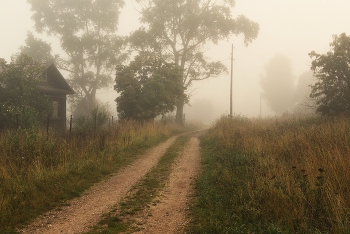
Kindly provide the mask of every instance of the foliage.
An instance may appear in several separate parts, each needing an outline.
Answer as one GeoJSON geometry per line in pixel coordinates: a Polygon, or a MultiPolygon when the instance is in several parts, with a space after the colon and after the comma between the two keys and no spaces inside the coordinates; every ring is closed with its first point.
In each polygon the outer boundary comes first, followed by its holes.
{"type": "Polygon", "coordinates": [[[295,78],[292,71],[291,62],[288,57],[281,54],[278,54],[271,59],[265,67],[266,75],[262,77],[260,83],[264,92],[263,92],[262,96],[266,99],[268,106],[277,114],[281,114],[288,111],[293,107],[294,101],[294,85],[293,83],[295,78]]]}
{"type": "Polygon", "coordinates": [[[97,107],[91,112],[90,116],[83,115],[76,118],[74,127],[77,132],[84,133],[94,133],[103,131],[106,126],[106,124],[108,120],[108,115],[104,110],[100,111],[98,107],[97,107]]]}
{"type": "MultiPolygon", "coordinates": [[[[226,67],[219,61],[213,62],[209,62],[204,55],[205,50],[204,46],[209,43],[216,43],[232,35],[243,34],[245,43],[247,44],[257,37],[259,27],[257,23],[251,21],[243,16],[238,16],[235,20],[232,16],[231,8],[235,5],[233,0],[225,1],[197,0],[199,1],[175,0],[138,0],[143,8],[141,12],[141,22],[145,25],[131,35],[129,39],[133,47],[138,49],[151,51],[167,60],[171,61],[182,73],[178,81],[184,86],[183,93],[191,86],[192,82],[198,80],[202,80],[210,77],[217,76],[226,71],[226,67]]],[[[183,109],[185,99],[179,99],[177,105],[176,119],[178,123],[182,123],[183,109]]]]}
{"type": "Polygon", "coordinates": [[[112,81],[111,73],[113,72],[113,66],[123,60],[123,56],[119,56],[122,44],[122,38],[115,35],[116,34],[119,15],[119,10],[124,4],[123,0],[81,0],[69,1],[47,0],[27,0],[31,5],[31,9],[34,13],[32,17],[35,23],[36,30],[41,33],[45,32],[51,35],[59,37],[61,43],[61,47],[66,53],[68,58],[64,65],[66,70],[71,72],[71,84],[78,96],[74,100],[78,102],[85,97],[88,101],[89,113],[95,108],[96,90],[108,87],[112,81]]]}
{"type": "Polygon", "coordinates": [[[180,74],[174,65],[175,64],[167,63],[162,59],[155,56],[150,53],[145,52],[136,57],[128,66],[119,66],[117,70],[115,89],[121,94],[116,99],[119,116],[120,119],[132,119],[140,121],[145,121],[152,120],[157,116],[174,110],[177,102],[183,93],[182,86],[177,81],[180,74]]]}
{"type": "Polygon", "coordinates": [[[24,128],[40,124],[51,111],[50,108],[50,104],[48,98],[43,93],[38,90],[37,85],[39,81],[42,69],[39,64],[35,63],[32,59],[25,55],[20,55],[9,64],[3,64],[0,74],[0,128],[7,127],[24,127],[24,128]]]}
{"type": "Polygon", "coordinates": [[[313,51],[309,55],[313,60],[311,66],[311,68],[318,80],[315,85],[312,86],[311,98],[315,99],[317,107],[317,111],[324,115],[350,115],[350,37],[344,33],[338,36],[334,34],[333,41],[330,45],[330,51],[325,54],[319,54],[313,51]]]}
{"type": "Polygon", "coordinates": [[[28,32],[27,37],[25,41],[26,45],[20,47],[20,53],[26,55],[30,57],[35,61],[39,63],[47,63],[55,61],[59,61],[59,56],[57,55],[52,55],[52,50],[51,45],[40,39],[35,37],[34,36],[32,32],[28,32]]]}
{"type": "Polygon", "coordinates": [[[298,118],[248,119],[237,116],[232,118],[222,118],[209,130],[207,135],[202,138],[202,162],[203,172],[196,185],[195,202],[191,212],[193,221],[189,228],[188,233],[348,233],[350,226],[350,166],[348,162],[350,153],[350,123],[348,118],[326,118],[316,117],[298,118]]]}

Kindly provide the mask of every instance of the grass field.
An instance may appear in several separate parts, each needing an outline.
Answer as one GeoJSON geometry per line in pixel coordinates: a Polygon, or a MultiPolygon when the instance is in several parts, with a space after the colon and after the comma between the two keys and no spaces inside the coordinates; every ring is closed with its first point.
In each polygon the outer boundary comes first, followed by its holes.
{"type": "Polygon", "coordinates": [[[350,120],[345,118],[322,118],[318,117],[273,119],[252,120],[241,117],[221,118],[202,139],[202,173],[196,185],[196,193],[191,211],[192,221],[188,228],[188,233],[350,233],[350,120]]]}
{"type": "Polygon", "coordinates": [[[11,233],[14,227],[27,222],[34,217],[54,207],[65,205],[67,200],[77,196],[83,191],[107,175],[132,162],[144,150],[164,140],[175,133],[183,130],[174,126],[154,123],[142,124],[130,121],[124,123],[113,129],[91,136],[82,134],[70,136],[56,136],[53,132],[49,136],[35,129],[10,131],[3,133],[0,138],[0,233],[11,233]]]}

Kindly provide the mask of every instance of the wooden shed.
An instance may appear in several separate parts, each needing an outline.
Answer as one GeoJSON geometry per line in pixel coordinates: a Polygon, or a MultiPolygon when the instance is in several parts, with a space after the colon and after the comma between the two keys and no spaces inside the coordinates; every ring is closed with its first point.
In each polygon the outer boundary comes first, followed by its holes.
{"type": "Polygon", "coordinates": [[[66,129],[66,119],[67,111],[66,113],[67,101],[67,96],[76,93],[70,86],[65,79],[54,63],[50,63],[43,67],[42,71],[39,75],[41,79],[37,87],[42,91],[49,97],[53,107],[53,111],[51,117],[50,115],[49,122],[50,126],[63,130],[66,129]]]}

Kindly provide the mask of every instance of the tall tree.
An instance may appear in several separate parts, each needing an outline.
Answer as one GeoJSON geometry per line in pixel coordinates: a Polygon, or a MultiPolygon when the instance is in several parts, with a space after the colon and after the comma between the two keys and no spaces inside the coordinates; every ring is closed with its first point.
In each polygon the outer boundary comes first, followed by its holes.
{"type": "Polygon", "coordinates": [[[40,124],[47,114],[51,112],[51,106],[47,96],[38,90],[37,85],[41,76],[39,76],[42,67],[31,58],[25,55],[20,55],[12,60],[10,64],[0,63],[0,128],[7,127],[15,127],[17,124],[24,127],[29,127],[36,124],[40,124]]]}
{"type": "Polygon", "coordinates": [[[318,81],[312,86],[312,90],[310,97],[314,99],[317,107],[316,111],[324,115],[350,115],[350,37],[343,33],[340,35],[334,35],[333,40],[330,44],[330,51],[325,54],[319,54],[313,51],[308,55],[313,59],[311,67],[318,81]]]}
{"type": "Polygon", "coordinates": [[[86,99],[88,104],[88,114],[95,108],[96,90],[108,87],[112,82],[113,65],[118,63],[123,59],[120,52],[122,45],[122,38],[115,35],[117,28],[119,16],[119,10],[124,4],[124,0],[77,0],[71,1],[49,0],[27,0],[31,5],[31,9],[34,13],[32,17],[35,23],[36,29],[39,33],[45,33],[56,36],[60,39],[61,47],[66,53],[68,57],[65,69],[71,72],[71,84],[79,96],[78,101],[82,99],[86,99]]]}
{"type": "MultiPolygon", "coordinates": [[[[130,38],[133,47],[142,50],[149,50],[161,56],[165,59],[174,63],[183,74],[177,80],[183,87],[183,93],[186,93],[186,89],[191,85],[193,81],[206,79],[210,77],[217,76],[227,69],[221,62],[210,62],[204,57],[205,46],[209,43],[216,43],[232,35],[244,34],[245,45],[257,37],[259,27],[257,23],[251,21],[244,16],[232,17],[231,8],[234,7],[234,0],[217,1],[207,0],[137,0],[143,8],[141,14],[141,22],[144,26],[132,34],[130,38]]],[[[178,123],[182,123],[183,109],[186,100],[183,98],[178,100],[177,106],[176,119],[178,123]]]]}
{"type": "Polygon", "coordinates": [[[270,59],[265,68],[266,75],[261,77],[260,83],[262,87],[263,91],[263,96],[267,101],[268,106],[277,114],[282,114],[283,112],[290,111],[294,103],[293,95],[295,90],[294,85],[295,76],[293,74],[291,63],[290,59],[284,55],[279,54],[270,59]]]}
{"type": "Polygon", "coordinates": [[[118,114],[120,119],[133,119],[139,121],[147,121],[152,120],[157,116],[174,110],[178,99],[183,95],[182,90],[182,86],[177,82],[177,78],[180,74],[172,63],[168,63],[151,53],[144,52],[137,56],[135,58],[128,66],[119,66],[117,69],[115,89],[120,93],[120,96],[116,98],[118,114]]]}

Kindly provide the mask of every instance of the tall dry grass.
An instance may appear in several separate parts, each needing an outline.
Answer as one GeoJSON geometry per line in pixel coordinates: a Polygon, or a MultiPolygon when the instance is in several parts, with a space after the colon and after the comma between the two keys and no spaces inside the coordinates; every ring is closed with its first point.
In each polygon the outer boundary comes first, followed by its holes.
{"type": "Polygon", "coordinates": [[[204,173],[198,186],[199,193],[212,193],[205,199],[202,194],[200,204],[203,210],[209,207],[222,207],[220,218],[217,214],[213,216],[216,221],[211,220],[212,226],[206,228],[214,230],[216,226],[221,231],[228,227],[236,233],[254,232],[265,233],[350,233],[350,119],[346,118],[295,117],[263,119],[250,119],[239,117],[220,119],[203,139],[204,168],[209,172],[204,173]],[[216,199],[218,195],[223,198],[216,199]],[[210,206],[210,200],[214,200],[210,206]]]}
{"type": "Polygon", "coordinates": [[[96,134],[74,134],[70,136],[61,136],[51,132],[48,137],[45,132],[34,129],[7,131],[0,136],[0,232],[10,229],[21,223],[25,222],[43,212],[55,206],[64,205],[67,200],[77,195],[106,175],[131,162],[145,149],[165,139],[176,132],[184,130],[171,125],[166,125],[158,123],[140,123],[129,121],[96,134]]]}

